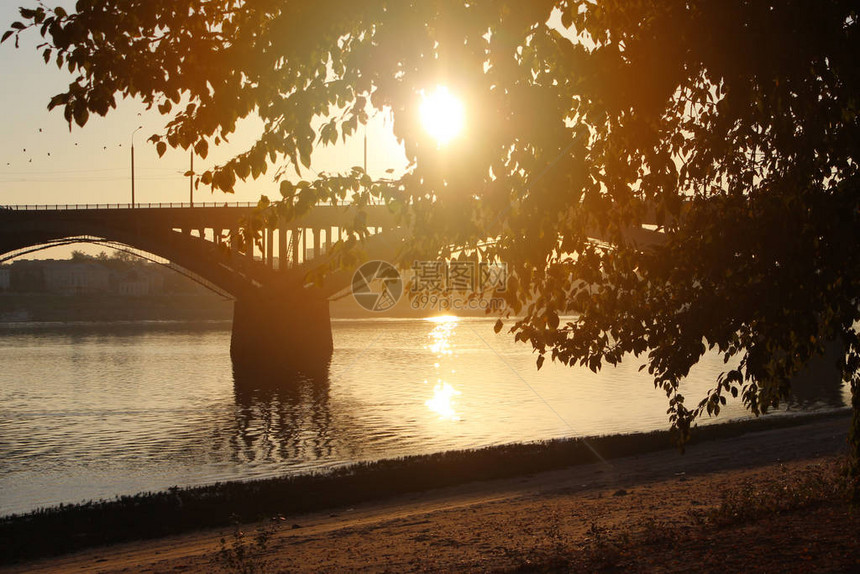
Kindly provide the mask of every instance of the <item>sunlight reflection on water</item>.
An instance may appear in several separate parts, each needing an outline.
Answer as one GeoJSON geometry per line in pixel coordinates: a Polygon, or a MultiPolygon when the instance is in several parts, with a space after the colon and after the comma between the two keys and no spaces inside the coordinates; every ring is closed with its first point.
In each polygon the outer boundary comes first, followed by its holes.
{"type": "Polygon", "coordinates": [[[442,382],[435,385],[433,392],[433,397],[426,401],[425,405],[444,419],[455,421],[461,420],[455,410],[453,400],[455,396],[463,394],[455,389],[447,382],[442,382]]]}
{"type": "Polygon", "coordinates": [[[460,418],[455,409],[454,398],[463,393],[456,389],[448,382],[440,378],[446,356],[451,357],[453,353],[451,340],[458,323],[458,318],[453,316],[439,316],[427,320],[436,324],[428,335],[431,342],[425,347],[438,356],[433,366],[436,371],[437,381],[433,389],[433,396],[425,402],[426,406],[443,419],[451,421],[459,421],[460,418]]]}

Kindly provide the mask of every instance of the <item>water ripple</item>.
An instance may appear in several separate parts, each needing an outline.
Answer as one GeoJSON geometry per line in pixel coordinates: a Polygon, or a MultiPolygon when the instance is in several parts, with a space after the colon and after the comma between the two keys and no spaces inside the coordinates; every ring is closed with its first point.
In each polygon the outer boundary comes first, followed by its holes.
{"type": "MultiPolygon", "coordinates": [[[[596,374],[549,363],[538,373],[530,349],[492,332],[492,320],[466,320],[431,323],[418,320],[390,321],[334,321],[335,351],[328,381],[297,381],[281,389],[259,388],[252,382],[235,383],[229,358],[229,325],[127,324],[121,326],[59,325],[0,328],[0,515],[53,504],[103,498],[149,490],[329,469],[351,462],[574,435],[618,433],[666,427],[665,400],[634,362],[596,374]]],[[[709,389],[723,365],[718,357],[710,357],[685,382],[686,393],[694,397],[709,389]]],[[[726,418],[744,414],[736,402],[723,411],[726,418]]],[[[845,401],[844,389],[835,401],[845,401]]]]}

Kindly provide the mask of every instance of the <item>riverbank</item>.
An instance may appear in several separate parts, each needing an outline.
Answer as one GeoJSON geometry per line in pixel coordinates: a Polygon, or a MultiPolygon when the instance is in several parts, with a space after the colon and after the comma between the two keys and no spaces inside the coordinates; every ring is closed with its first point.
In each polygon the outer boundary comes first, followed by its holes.
{"type": "MultiPolygon", "coordinates": [[[[196,321],[233,320],[233,301],[203,290],[193,293],[131,296],[114,294],[87,294],[65,295],[50,293],[0,293],[0,323],[37,322],[104,322],[127,321],[196,321]]],[[[396,306],[384,312],[370,311],[361,307],[351,295],[330,302],[330,314],[333,319],[419,319],[453,313],[451,307],[442,305],[414,308],[408,297],[402,297],[396,306]]],[[[486,312],[482,308],[472,309],[457,309],[455,314],[462,317],[487,317],[486,312]]]]}
{"type": "MultiPolygon", "coordinates": [[[[204,489],[171,492],[164,498],[179,509],[162,508],[155,514],[167,528],[194,512],[195,497],[224,512],[226,501],[269,518],[260,524],[244,528],[250,534],[235,538],[227,526],[187,535],[97,549],[46,562],[27,564],[11,571],[88,571],[165,571],[177,568],[208,572],[214,565],[225,566],[241,547],[246,559],[275,561],[278,570],[328,571],[366,569],[502,570],[571,560],[570,556],[596,540],[626,547],[623,539],[641,535],[641,520],[665,521],[679,537],[696,524],[682,525],[660,513],[679,512],[694,521],[693,511],[719,508],[721,492],[765,472],[767,481],[810,466],[810,477],[833,471],[834,457],[844,450],[848,416],[844,413],[790,420],[775,418],[703,428],[683,457],[675,449],[646,448],[659,433],[595,439],[590,444],[605,459],[581,464],[561,470],[536,472],[572,464],[560,444],[489,449],[458,458],[449,454],[366,467],[343,483],[328,480],[329,495],[315,501],[326,511],[283,512],[315,497],[307,484],[292,493],[287,484],[250,483],[236,490],[209,491],[209,497],[200,497],[204,489]],[[266,541],[262,548],[254,534],[259,528],[266,541]],[[487,481],[494,476],[521,477],[487,481]]],[[[44,515],[4,522],[5,544],[21,544],[24,529],[46,535],[44,542],[57,541],[58,532],[44,531],[44,515]]],[[[80,539],[100,515],[52,514],[67,526],[67,540],[80,539]]],[[[138,499],[136,504],[127,505],[116,528],[128,530],[140,521],[140,510],[158,509],[153,500],[138,499]]]]}
{"type": "Polygon", "coordinates": [[[69,295],[47,294],[7,294],[0,294],[0,323],[9,322],[101,322],[124,321],[195,321],[232,320],[233,302],[211,293],[130,296],[113,294],[69,295]]]}

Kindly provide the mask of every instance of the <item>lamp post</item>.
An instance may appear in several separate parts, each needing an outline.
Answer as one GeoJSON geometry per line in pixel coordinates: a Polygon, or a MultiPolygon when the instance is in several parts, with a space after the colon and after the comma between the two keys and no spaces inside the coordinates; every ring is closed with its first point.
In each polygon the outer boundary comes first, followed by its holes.
{"type": "Polygon", "coordinates": [[[189,184],[190,194],[190,206],[193,207],[193,201],[194,179],[194,161],[193,163],[194,155],[194,151],[191,147],[190,156],[189,184]]]}
{"type": "Polygon", "coordinates": [[[143,128],[139,126],[131,133],[131,207],[134,208],[135,206],[135,186],[134,163],[134,136],[136,132],[143,128]]]}

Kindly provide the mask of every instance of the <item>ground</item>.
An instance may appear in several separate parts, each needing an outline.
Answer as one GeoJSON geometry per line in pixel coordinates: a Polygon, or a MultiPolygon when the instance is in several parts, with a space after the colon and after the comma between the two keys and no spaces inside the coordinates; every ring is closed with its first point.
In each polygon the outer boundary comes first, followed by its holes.
{"type": "Polygon", "coordinates": [[[268,522],[93,550],[51,560],[6,568],[4,572],[408,572],[420,571],[465,572],[525,571],[759,572],[860,572],[860,515],[850,509],[840,488],[848,418],[839,417],[795,427],[747,434],[737,438],[694,445],[683,455],[671,450],[513,479],[473,483],[312,515],[274,517],[268,522]]]}

